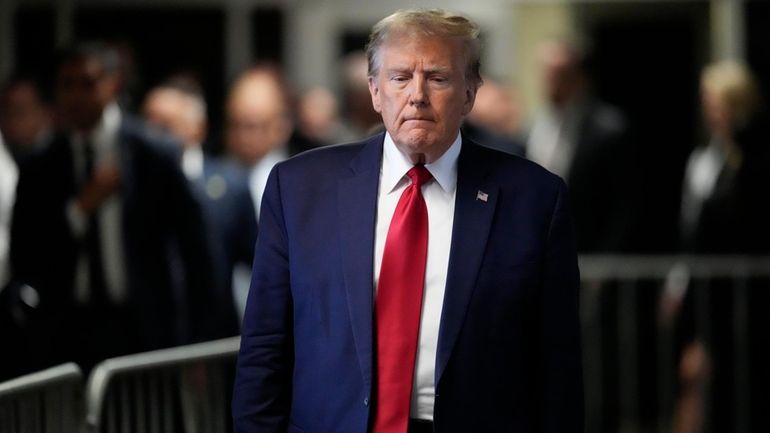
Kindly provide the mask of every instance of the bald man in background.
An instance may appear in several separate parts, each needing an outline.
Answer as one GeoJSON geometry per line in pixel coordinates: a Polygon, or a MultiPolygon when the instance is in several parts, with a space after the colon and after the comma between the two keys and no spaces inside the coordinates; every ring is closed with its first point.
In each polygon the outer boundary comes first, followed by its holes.
{"type": "Polygon", "coordinates": [[[150,90],[144,100],[143,115],[149,123],[169,132],[176,137],[183,150],[181,166],[203,208],[211,244],[211,257],[213,262],[216,306],[218,317],[215,333],[222,337],[237,335],[239,331],[240,315],[234,296],[234,275],[241,266],[250,271],[257,230],[257,224],[253,204],[246,177],[233,165],[207,155],[203,149],[207,131],[206,105],[202,92],[195,81],[179,79],[173,79],[150,90]]]}
{"type": "Polygon", "coordinates": [[[261,199],[269,173],[274,165],[305,149],[298,148],[291,140],[294,125],[292,119],[289,92],[280,69],[270,65],[260,65],[247,70],[238,77],[231,88],[227,101],[226,112],[225,147],[228,154],[246,171],[249,178],[249,185],[257,217],[259,219],[261,199]]]}

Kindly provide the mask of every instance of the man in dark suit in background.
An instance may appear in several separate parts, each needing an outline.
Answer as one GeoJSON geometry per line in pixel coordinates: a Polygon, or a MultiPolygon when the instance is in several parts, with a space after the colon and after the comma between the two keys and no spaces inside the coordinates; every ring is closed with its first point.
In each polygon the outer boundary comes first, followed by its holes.
{"type": "Polygon", "coordinates": [[[619,110],[599,100],[591,94],[585,64],[585,54],[575,45],[565,40],[556,39],[544,42],[539,49],[539,67],[544,90],[545,106],[535,118],[527,141],[526,156],[565,179],[572,197],[578,250],[582,252],[617,252],[627,248],[634,215],[633,206],[636,192],[632,184],[633,162],[625,118],[619,110]]]}
{"type": "Polygon", "coordinates": [[[566,186],[558,177],[521,158],[482,147],[460,136],[460,123],[472,108],[480,81],[478,27],[466,18],[440,10],[401,10],[374,25],[368,49],[370,90],[374,107],[382,116],[387,131],[362,142],[313,150],[275,166],[265,192],[251,289],[244,320],[233,405],[236,432],[393,433],[452,432],[583,432],[583,404],[578,312],[578,270],[566,186]]]}
{"type": "Polygon", "coordinates": [[[233,288],[233,273],[239,265],[250,271],[252,263],[257,231],[257,223],[248,183],[241,170],[226,162],[218,160],[206,154],[203,149],[207,126],[205,101],[199,86],[189,78],[177,77],[151,89],[146,96],[143,107],[144,118],[150,123],[172,133],[178,138],[183,150],[181,162],[182,169],[191,184],[204,210],[212,248],[211,255],[214,262],[217,310],[219,317],[216,322],[217,334],[223,337],[237,335],[240,327],[240,312],[236,310],[233,288]]]}
{"type": "Polygon", "coordinates": [[[177,147],[167,140],[149,135],[144,125],[120,110],[115,101],[119,87],[116,56],[102,44],[83,44],[62,54],[57,72],[56,103],[64,126],[45,151],[29,160],[21,169],[12,229],[11,259],[15,278],[39,290],[40,302],[31,330],[38,362],[48,365],[65,360],[78,360],[86,370],[104,357],[186,343],[207,338],[209,314],[206,310],[211,305],[209,257],[201,211],[178,165],[177,147]]]}

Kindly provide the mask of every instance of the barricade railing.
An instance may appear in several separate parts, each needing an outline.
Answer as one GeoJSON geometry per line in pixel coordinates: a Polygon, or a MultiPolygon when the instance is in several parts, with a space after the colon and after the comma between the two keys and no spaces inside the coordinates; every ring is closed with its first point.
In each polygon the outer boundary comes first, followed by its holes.
{"type": "Polygon", "coordinates": [[[757,324],[764,324],[762,307],[770,314],[770,257],[716,256],[642,256],[586,255],[580,257],[582,291],[581,303],[586,399],[586,432],[613,432],[676,431],[677,398],[681,392],[680,357],[687,338],[696,337],[706,345],[710,357],[708,374],[716,380],[705,388],[702,406],[695,411],[701,415],[699,431],[765,431],[756,423],[764,414],[758,413],[756,400],[769,385],[756,379],[765,367],[751,364],[763,355],[763,332],[770,334],[770,329],[757,332],[757,324]],[[692,323],[692,332],[682,332],[683,322],[692,323]]]}
{"type": "Polygon", "coordinates": [[[75,363],[67,363],[45,370],[0,383],[0,433],[78,433],[82,431],[83,423],[83,377],[80,369],[75,363]]]}
{"type": "Polygon", "coordinates": [[[229,411],[236,359],[239,345],[239,336],[226,339],[108,359],[99,364],[90,375],[86,389],[86,424],[88,432],[159,432],[182,431],[193,433],[224,432],[231,431],[231,416],[229,411]]]}
{"type": "MultiPolygon", "coordinates": [[[[770,372],[756,359],[770,361],[770,349],[765,356],[764,347],[770,348],[770,257],[639,256],[581,255],[581,310],[586,398],[586,432],[673,432],[680,378],[679,359],[683,342],[677,339],[677,321],[683,321],[681,307],[686,297],[693,310],[689,316],[694,324],[694,335],[706,343],[712,357],[715,376],[729,377],[728,386],[716,384],[706,390],[701,431],[770,431],[757,427],[770,386],[770,372]],[[666,309],[672,299],[681,309],[675,315],[666,309]],[[712,413],[728,413],[715,422],[712,413]]],[[[81,371],[72,363],[0,384],[0,432],[82,432],[84,412],[87,432],[159,432],[180,431],[199,433],[231,431],[229,410],[239,338],[232,338],[109,359],[98,365],[91,373],[83,396],[81,371]]]]}

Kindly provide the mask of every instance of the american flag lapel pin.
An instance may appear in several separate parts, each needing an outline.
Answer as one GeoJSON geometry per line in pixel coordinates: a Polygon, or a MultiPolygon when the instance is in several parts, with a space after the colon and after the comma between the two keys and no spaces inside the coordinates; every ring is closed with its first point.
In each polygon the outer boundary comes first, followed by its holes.
{"type": "Polygon", "coordinates": [[[477,193],[476,200],[479,200],[486,203],[488,200],[488,194],[480,190],[477,193]]]}

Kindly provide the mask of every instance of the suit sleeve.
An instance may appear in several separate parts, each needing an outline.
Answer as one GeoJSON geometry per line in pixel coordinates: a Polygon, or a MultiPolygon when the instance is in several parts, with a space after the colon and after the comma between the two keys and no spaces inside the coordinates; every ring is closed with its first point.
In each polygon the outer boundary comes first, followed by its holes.
{"type": "Polygon", "coordinates": [[[293,306],[290,285],[287,233],[284,218],[279,180],[280,164],[271,172],[263,198],[251,285],[243,321],[241,346],[238,358],[232,408],[235,433],[271,433],[286,432],[291,401],[292,376],[294,359],[293,346],[293,306]]]}
{"type": "Polygon", "coordinates": [[[243,188],[239,189],[237,214],[238,221],[237,226],[240,232],[236,238],[235,255],[236,262],[251,266],[254,258],[254,252],[258,229],[258,224],[254,210],[254,204],[247,184],[244,183],[243,188]]]}
{"type": "Polygon", "coordinates": [[[580,282],[573,228],[566,185],[560,181],[546,243],[544,283],[541,301],[542,357],[542,369],[543,397],[542,405],[543,431],[551,433],[583,432],[584,426],[583,388],[579,314],[578,303],[580,282]]]}
{"type": "Polygon", "coordinates": [[[185,309],[189,317],[187,321],[189,334],[186,338],[191,342],[207,341],[222,336],[217,333],[216,315],[212,313],[212,308],[216,303],[214,272],[209,235],[204,217],[202,206],[194,194],[189,183],[174,159],[166,157],[163,161],[165,165],[164,172],[168,173],[169,187],[174,189],[169,195],[173,201],[172,212],[174,212],[173,225],[179,244],[179,253],[183,262],[185,301],[185,309]]]}

